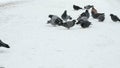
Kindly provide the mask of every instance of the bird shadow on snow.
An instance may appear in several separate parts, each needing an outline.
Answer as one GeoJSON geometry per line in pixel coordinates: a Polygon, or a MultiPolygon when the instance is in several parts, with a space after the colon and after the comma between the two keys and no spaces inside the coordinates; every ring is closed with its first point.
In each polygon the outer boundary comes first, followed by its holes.
{"type": "Polygon", "coordinates": [[[0,49],[0,54],[3,54],[8,53],[10,52],[4,49],[0,49]]]}

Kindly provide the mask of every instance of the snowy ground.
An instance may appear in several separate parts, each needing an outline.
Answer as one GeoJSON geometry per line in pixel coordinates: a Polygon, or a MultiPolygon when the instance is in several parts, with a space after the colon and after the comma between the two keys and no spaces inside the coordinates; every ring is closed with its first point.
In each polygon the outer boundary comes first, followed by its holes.
{"type": "Polygon", "coordinates": [[[116,23],[111,21],[109,14],[111,13],[118,14],[119,18],[120,17],[120,13],[119,15],[120,10],[119,6],[120,2],[119,0],[108,0],[110,1],[102,0],[33,0],[35,1],[29,0],[17,0],[0,0],[0,5],[3,4],[10,3],[11,1],[15,3],[13,4],[12,4],[0,7],[0,39],[7,43],[12,47],[9,49],[0,48],[0,67],[11,68],[120,68],[120,37],[119,39],[120,31],[120,23],[118,22],[116,23]],[[72,6],[74,4],[76,4],[82,6],[86,5],[91,4],[95,5],[99,12],[105,12],[106,14],[106,20],[103,22],[98,22],[98,21],[91,18],[90,19],[93,25],[92,24],[90,28],[84,29],[77,25],[69,30],[63,27],[52,27],[51,25],[47,25],[46,23],[48,19],[48,15],[50,14],[54,14],[60,16],[66,8],[68,12],[74,19],[77,18],[82,11],[73,11],[72,6]]]}

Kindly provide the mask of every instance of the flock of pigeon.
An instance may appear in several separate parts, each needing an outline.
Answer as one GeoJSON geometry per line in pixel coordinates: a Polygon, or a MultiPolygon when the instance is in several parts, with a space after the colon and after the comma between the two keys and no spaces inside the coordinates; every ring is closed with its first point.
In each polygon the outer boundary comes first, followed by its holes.
{"type": "MultiPolygon", "coordinates": [[[[86,11],[81,14],[80,15],[77,19],[73,19],[73,21],[71,16],[67,14],[67,10],[65,10],[61,16],[61,18],[56,15],[49,15],[47,16],[51,19],[48,21],[47,20],[47,24],[52,24],[50,25],[57,26],[55,25],[60,26],[62,26],[67,28],[68,29],[69,29],[75,25],[75,24],[79,25],[83,28],[88,28],[91,24],[90,20],[89,22],[90,13],[89,12],[91,8],[91,15],[95,20],[96,18],[99,22],[103,22],[105,19],[105,13],[99,13],[96,8],[92,5],[88,5],[84,6],[84,8],[81,7],[76,5],[73,5],[73,9],[77,11],[83,9],[86,11]]],[[[120,21],[120,20],[116,15],[112,14],[110,14],[111,18],[112,21],[115,22],[120,21]]]]}
{"type": "MultiPolygon", "coordinates": [[[[47,16],[51,19],[48,21],[47,20],[47,24],[52,24],[50,25],[57,26],[55,25],[66,27],[68,29],[69,29],[75,25],[75,24],[79,25],[78,24],[83,28],[88,28],[91,24],[92,23],[88,20],[90,16],[89,10],[91,9],[91,14],[94,19],[98,19],[99,22],[103,22],[105,19],[105,13],[98,13],[94,6],[92,5],[86,5],[88,6],[84,6],[85,12],[84,12],[81,14],[80,15],[77,19],[72,20],[72,17],[71,16],[67,14],[67,10],[65,10],[63,14],[62,13],[61,18],[56,15],[51,15],[47,16]],[[71,21],[68,21],[69,20],[71,21]]],[[[110,14],[111,18],[112,21],[115,22],[120,21],[120,20],[116,15],[112,14],[110,14]]],[[[2,41],[1,39],[0,41],[0,47],[10,48],[10,46],[2,41]]],[[[76,5],[73,5],[73,9],[77,11],[77,10],[84,9],[76,5]]]]}

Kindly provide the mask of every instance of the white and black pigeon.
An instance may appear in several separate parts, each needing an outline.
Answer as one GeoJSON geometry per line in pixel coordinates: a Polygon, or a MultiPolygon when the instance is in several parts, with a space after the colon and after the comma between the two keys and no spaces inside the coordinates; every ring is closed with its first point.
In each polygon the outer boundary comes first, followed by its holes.
{"type": "Polygon", "coordinates": [[[73,5],[73,9],[76,10],[78,10],[83,9],[83,8],[76,5],[73,5]]]}
{"type": "Polygon", "coordinates": [[[0,42],[0,47],[9,48],[10,48],[10,46],[2,41],[1,39],[0,42]]]}
{"type": "Polygon", "coordinates": [[[63,21],[62,19],[55,15],[49,15],[48,17],[51,19],[46,23],[49,24],[50,24],[54,26],[61,24],[63,21]]]}
{"type": "Polygon", "coordinates": [[[64,21],[71,20],[73,18],[71,16],[67,14],[67,10],[65,10],[63,14],[62,13],[61,17],[64,21]]]}

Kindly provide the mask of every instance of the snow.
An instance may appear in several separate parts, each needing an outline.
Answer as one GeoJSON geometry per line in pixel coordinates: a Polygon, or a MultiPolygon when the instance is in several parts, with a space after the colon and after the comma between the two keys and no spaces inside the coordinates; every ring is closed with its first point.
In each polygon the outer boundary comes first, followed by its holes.
{"type": "Polygon", "coordinates": [[[0,39],[1,39],[5,42],[11,46],[11,48],[10,49],[0,48],[0,67],[11,68],[120,68],[120,39],[119,37],[120,33],[119,28],[120,30],[120,23],[118,22],[112,22],[109,15],[110,13],[114,13],[120,17],[119,12],[120,12],[119,5],[120,0],[108,0],[110,1],[102,0],[33,0],[35,1],[29,0],[17,0],[0,0],[0,3],[5,4],[3,3],[13,2],[15,1],[20,3],[8,5],[9,6],[0,7],[0,39]],[[72,6],[74,4],[78,4],[76,5],[84,6],[89,4],[93,4],[98,10],[98,12],[105,12],[106,14],[105,13],[106,18],[104,22],[99,22],[91,17],[90,20],[92,24],[89,28],[85,29],[84,29],[77,25],[72,28],[69,30],[63,27],[54,27],[50,25],[46,24],[48,17],[49,14],[54,14],[60,16],[63,12],[64,10],[68,10],[68,12],[75,20],[79,15],[79,14],[83,12],[83,10],[79,11],[73,11],[72,6]]]}

